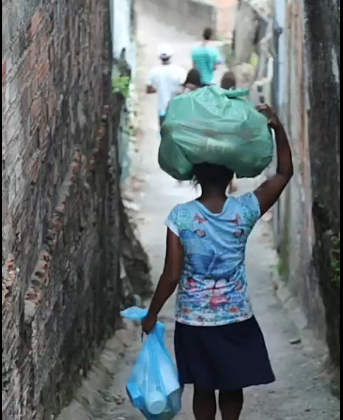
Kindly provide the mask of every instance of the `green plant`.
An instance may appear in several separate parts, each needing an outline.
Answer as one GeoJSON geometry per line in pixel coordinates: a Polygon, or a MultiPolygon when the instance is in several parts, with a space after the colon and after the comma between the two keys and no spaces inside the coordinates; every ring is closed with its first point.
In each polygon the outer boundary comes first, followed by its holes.
{"type": "Polygon", "coordinates": [[[113,91],[117,93],[121,93],[124,97],[124,98],[128,98],[129,94],[131,80],[130,77],[126,76],[119,76],[114,79],[113,80],[113,91]]]}

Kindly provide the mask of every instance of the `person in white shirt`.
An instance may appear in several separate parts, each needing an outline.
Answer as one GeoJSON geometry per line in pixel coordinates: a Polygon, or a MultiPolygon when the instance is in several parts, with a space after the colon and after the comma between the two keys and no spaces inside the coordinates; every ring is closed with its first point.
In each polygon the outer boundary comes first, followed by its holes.
{"type": "Polygon", "coordinates": [[[180,66],[173,64],[171,61],[173,54],[172,48],[168,45],[162,45],[159,49],[159,57],[161,61],[161,65],[154,67],[150,72],[147,87],[147,93],[152,94],[157,93],[159,98],[159,116],[160,126],[162,126],[166,116],[169,105],[172,99],[181,92],[187,76],[186,71],[180,66]]]}

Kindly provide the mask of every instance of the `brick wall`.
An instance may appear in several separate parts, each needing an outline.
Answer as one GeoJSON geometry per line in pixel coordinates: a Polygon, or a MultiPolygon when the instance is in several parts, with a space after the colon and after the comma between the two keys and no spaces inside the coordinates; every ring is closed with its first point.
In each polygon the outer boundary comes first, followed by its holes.
{"type": "Polygon", "coordinates": [[[121,98],[112,98],[109,65],[110,41],[108,3],[103,0],[3,0],[2,77],[2,234],[3,280],[2,284],[3,352],[3,416],[5,420],[23,419],[50,420],[70,397],[81,371],[87,372],[95,350],[115,327],[121,291],[119,279],[120,200],[118,160],[113,154],[116,149],[116,130],[123,103],[121,98]],[[108,159],[108,148],[112,148],[112,160],[108,159]]]}

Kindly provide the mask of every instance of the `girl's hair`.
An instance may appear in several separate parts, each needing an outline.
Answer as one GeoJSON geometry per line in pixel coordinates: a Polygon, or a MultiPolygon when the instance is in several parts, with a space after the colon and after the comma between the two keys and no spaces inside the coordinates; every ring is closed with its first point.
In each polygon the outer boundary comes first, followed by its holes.
{"type": "Polygon", "coordinates": [[[186,84],[191,84],[197,87],[202,87],[201,78],[201,73],[196,69],[191,69],[188,74],[187,77],[186,82],[185,80],[184,86],[188,85],[186,84]]]}
{"type": "Polygon", "coordinates": [[[204,40],[209,41],[213,38],[213,33],[215,32],[211,29],[213,28],[206,28],[203,33],[203,36],[204,40]]]}
{"type": "Polygon", "coordinates": [[[213,186],[222,188],[226,189],[232,180],[234,176],[234,172],[231,170],[223,166],[220,166],[207,163],[200,164],[194,165],[194,179],[195,184],[203,186],[213,186]]]}
{"type": "Polygon", "coordinates": [[[236,78],[235,74],[231,71],[229,71],[224,74],[224,75],[221,82],[221,87],[226,90],[235,89],[236,89],[236,78]]]}

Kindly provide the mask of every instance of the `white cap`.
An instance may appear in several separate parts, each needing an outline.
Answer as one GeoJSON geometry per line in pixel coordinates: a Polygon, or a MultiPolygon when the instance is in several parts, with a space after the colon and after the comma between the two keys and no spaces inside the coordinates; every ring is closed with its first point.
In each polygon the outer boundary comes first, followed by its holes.
{"type": "Polygon", "coordinates": [[[159,58],[164,59],[170,59],[173,55],[173,50],[171,46],[167,44],[160,45],[158,52],[159,58]]]}

